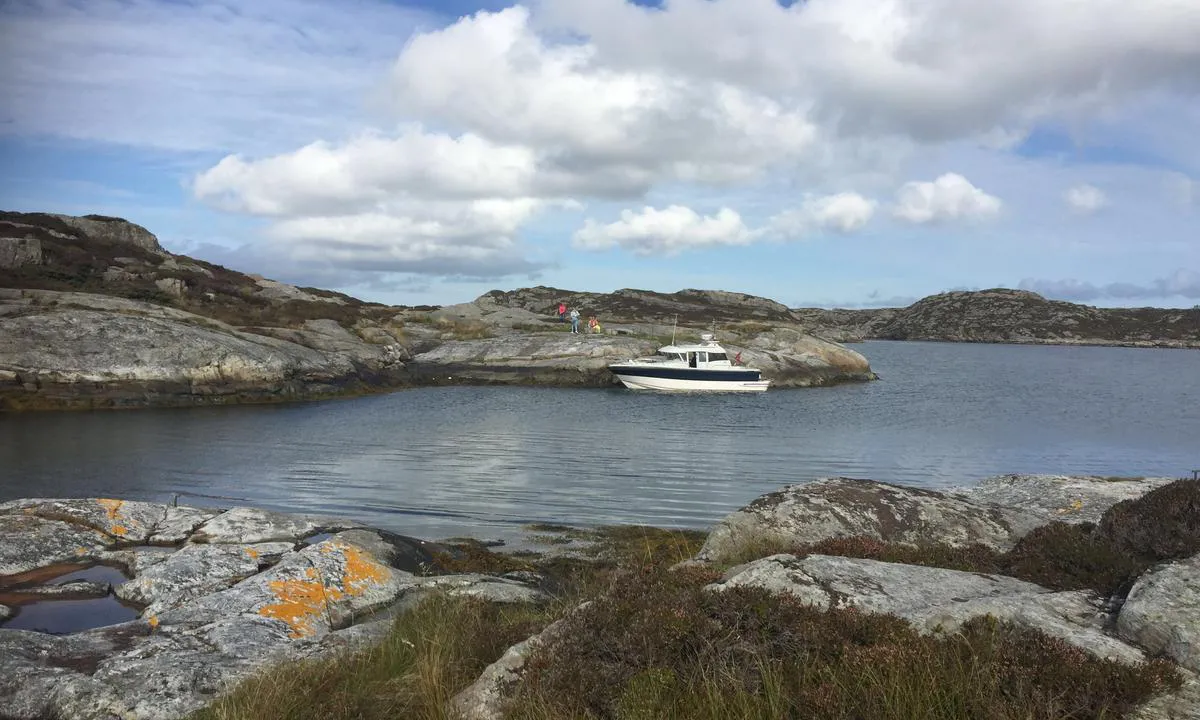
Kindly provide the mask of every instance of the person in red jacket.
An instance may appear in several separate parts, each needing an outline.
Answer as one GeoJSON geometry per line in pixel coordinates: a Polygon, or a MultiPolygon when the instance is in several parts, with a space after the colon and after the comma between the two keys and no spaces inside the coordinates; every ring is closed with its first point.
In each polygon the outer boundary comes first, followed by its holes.
{"type": "Polygon", "coordinates": [[[560,302],[558,309],[558,314],[561,322],[566,322],[567,305],[563,302],[560,302]]]}

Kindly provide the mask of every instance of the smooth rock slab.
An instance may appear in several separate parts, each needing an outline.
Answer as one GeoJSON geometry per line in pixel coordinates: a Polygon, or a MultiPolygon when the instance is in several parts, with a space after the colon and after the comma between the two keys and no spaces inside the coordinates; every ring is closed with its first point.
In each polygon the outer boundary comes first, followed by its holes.
{"type": "Polygon", "coordinates": [[[709,535],[696,559],[714,562],[736,552],[743,543],[777,543],[783,546],[814,543],[831,538],[864,536],[885,541],[910,543],[937,542],[958,546],[977,543],[1003,550],[1014,544],[1013,530],[1037,521],[1013,510],[981,506],[930,490],[848,478],[827,478],[810,483],[790,486],[763,496],[721,520],[709,535]]]}
{"type": "Polygon", "coordinates": [[[787,593],[819,608],[854,607],[864,611],[896,615],[909,621],[921,631],[953,632],[974,617],[989,615],[1057,637],[1099,657],[1134,663],[1145,657],[1136,649],[1102,633],[1103,615],[1089,601],[1086,592],[1053,592],[1035,584],[1008,577],[835,556],[813,555],[801,559],[791,555],[776,555],[730,569],[719,583],[708,586],[716,592],[736,587],[758,587],[774,593],[787,593]]]}
{"type": "Polygon", "coordinates": [[[546,594],[522,580],[481,574],[462,574],[414,578],[417,585],[424,589],[441,589],[451,596],[472,597],[492,602],[505,603],[533,603],[545,601],[549,598],[546,594]]]}
{"type": "Polygon", "coordinates": [[[162,504],[101,498],[80,499],[45,500],[24,508],[22,512],[46,519],[57,520],[95,529],[119,541],[137,543],[145,542],[167,514],[167,506],[162,504]]]}
{"type": "Polygon", "coordinates": [[[23,573],[42,567],[65,563],[86,562],[92,559],[114,541],[110,537],[97,530],[79,525],[49,520],[20,512],[0,514],[0,576],[23,573]]]}
{"type": "Polygon", "coordinates": [[[160,561],[142,569],[135,578],[117,587],[116,595],[125,600],[146,606],[146,615],[157,615],[190,599],[224,589],[258,572],[261,567],[275,562],[294,548],[292,543],[281,542],[249,545],[221,545],[189,544],[160,561]]]}
{"type": "Polygon", "coordinates": [[[1138,579],[1131,590],[1117,618],[1118,633],[1124,638],[1138,645],[1152,654],[1164,654],[1183,666],[1194,671],[1200,671],[1200,554],[1186,560],[1168,563],[1148,572],[1138,579]]]}
{"type": "Polygon", "coordinates": [[[168,506],[164,516],[149,539],[150,543],[174,545],[186,541],[196,529],[212,518],[220,514],[220,511],[186,506],[168,506]]]}
{"type": "Polygon", "coordinates": [[[368,531],[347,531],[297,552],[286,555],[278,564],[223,591],[206,595],[164,612],[157,620],[163,624],[207,624],[238,615],[258,615],[283,624],[292,638],[316,637],[352,624],[353,620],[397,600],[401,594],[415,587],[414,576],[388,566],[395,549],[368,531]]]}
{"type": "Polygon", "coordinates": [[[194,542],[247,544],[278,541],[288,541],[295,542],[319,532],[350,529],[361,525],[348,521],[289,514],[249,507],[237,507],[226,511],[203,523],[191,534],[194,542]]]}
{"type": "Polygon", "coordinates": [[[1040,475],[1009,474],[985,479],[975,486],[956,490],[952,493],[974,503],[1020,509],[1041,519],[1043,524],[1053,521],[1072,523],[1097,523],[1108,508],[1121,501],[1138,498],[1150,491],[1172,482],[1173,478],[1105,478],[1093,476],[1040,475]]]}

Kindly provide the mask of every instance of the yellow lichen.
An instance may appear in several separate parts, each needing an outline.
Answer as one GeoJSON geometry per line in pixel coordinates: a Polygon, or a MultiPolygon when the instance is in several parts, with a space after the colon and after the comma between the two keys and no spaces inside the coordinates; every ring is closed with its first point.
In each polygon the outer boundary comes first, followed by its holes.
{"type": "Polygon", "coordinates": [[[314,621],[324,616],[330,603],[365,594],[372,586],[386,582],[388,575],[387,569],[358,548],[347,544],[334,542],[322,548],[323,553],[339,552],[344,560],[340,576],[322,578],[315,568],[306,568],[302,578],[270,581],[268,587],[278,600],[259,609],[258,614],[280,620],[288,624],[292,629],[289,635],[294,638],[309,637],[315,634],[314,621]]]}
{"type": "Polygon", "coordinates": [[[153,629],[157,628],[159,624],[159,620],[157,616],[152,614],[147,617],[147,621],[151,628],[153,629]]]}
{"type": "Polygon", "coordinates": [[[108,519],[113,522],[109,530],[110,533],[119,536],[126,536],[128,532],[127,528],[122,525],[115,522],[119,519],[119,512],[126,501],[113,499],[103,499],[97,499],[98,504],[105,509],[108,519]]]}

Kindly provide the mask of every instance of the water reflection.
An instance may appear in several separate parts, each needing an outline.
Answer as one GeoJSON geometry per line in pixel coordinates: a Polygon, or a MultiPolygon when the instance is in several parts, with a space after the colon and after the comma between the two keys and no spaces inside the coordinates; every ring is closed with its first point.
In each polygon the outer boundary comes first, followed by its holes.
{"type": "Polygon", "coordinates": [[[1005,471],[1178,475],[1198,464],[1196,436],[1200,438],[1200,351],[892,343],[866,343],[860,347],[884,379],[870,384],[745,396],[640,395],[623,390],[563,390],[528,388],[430,388],[368,398],[286,406],[0,416],[0,497],[105,495],[164,501],[180,492],[192,504],[225,505],[243,502],[282,509],[347,515],[408,534],[429,537],[463,534],[506,536],[520,523],[537,521],[581,524],[627,521],[700,528],[758,495],[785,484],[839,474],[936,487],[962,484],[1005,471]]]}

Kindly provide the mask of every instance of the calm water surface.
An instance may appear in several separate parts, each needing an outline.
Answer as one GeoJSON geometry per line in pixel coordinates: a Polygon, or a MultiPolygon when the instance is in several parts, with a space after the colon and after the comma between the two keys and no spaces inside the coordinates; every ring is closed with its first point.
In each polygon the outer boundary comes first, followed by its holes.
{"type": "Polygon", "coordinates": [[[287,510],[345,515],[400,532],[430,538],[459,534],[510,538],[523,523],[543,521],[573,524],[631,523],[701,528],[766,491],[827,475],[864,477],[935,488],[967,484],[1001,472],[1176,475],[1200,466],[1200,351],[883,342],[856,344],[882,378],[879,382],[810,390],[772,390],[757,396],[635,394],[625,390],[454,387],[411,390],[383,396],[295,405],[0,416],[0,500],[22,497],[104,496],[165,501],[180,492],[180,502],[201,505],[251,504],[287,510]]]}

